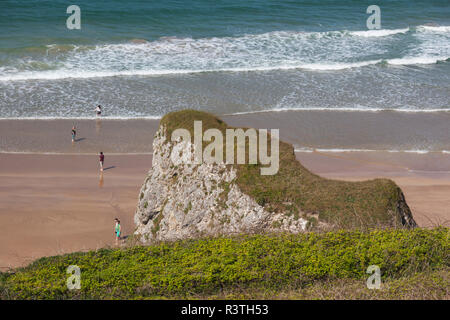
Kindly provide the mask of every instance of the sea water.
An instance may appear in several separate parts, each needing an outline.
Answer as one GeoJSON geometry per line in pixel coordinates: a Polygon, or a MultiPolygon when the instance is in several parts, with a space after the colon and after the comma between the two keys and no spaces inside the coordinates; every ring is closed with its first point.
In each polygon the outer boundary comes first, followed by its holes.
{"type": "Polygon", "coordinates": [[[367,30],[367,8],[374,1],[312,1],[263,0],[189,1],[128,1],[110,0],[96,1],[80,0],[74,1],[0,0],[0,118],[93,118],[96,104],[102,104],[105,118],[157,118],[170,111],[186,108],[210,111],[219,114],[231,114],[302,109],[321,110],[333,109],[362,111],[395,110],[399,112],[450,112],[450,1],[407,0],[378,2],[381,12],[381,30],[367,30]],[[68,5],[77,4],[81,11],[81,30],[69,30],[66,25],[68,5]]]}

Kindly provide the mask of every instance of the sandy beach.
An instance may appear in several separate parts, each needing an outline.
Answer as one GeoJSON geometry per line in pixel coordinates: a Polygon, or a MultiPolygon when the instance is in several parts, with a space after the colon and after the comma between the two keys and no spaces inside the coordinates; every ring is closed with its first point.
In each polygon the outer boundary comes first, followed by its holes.
{"type": "Polygon", "coordinates": [[[103,177],[99,174],[97,157],[88,155],[28,155],[0,154],[0,223],[2,230],[0,237],[0,265],[3,269],[25,265],[40,257],[114,245],[113,220],[117,216],[121,221],[124,237],[132,234],[134,230],[133,216],[140,187],[151,164],[151,156],[132,155],[116,156],[106,156],[103,177]]]}
{"type": "MultiPolygon", "coordinates": [[[[133,217],[140,187],[151,164],[151,155],[119,155],[107,157],[105,167],[114,167],[103,172],[103,181],[98,172],[96,155],[34,155],[0,154],[0,224],[2,228],[0,235],[0,265],[3,270],[13,267],[23,266],[40,257],[109,246],[114,246],[113,227],[113,219],[118,216],[121,221],[125,236],[132,234],[134,227],[133,217]]],[[[357,154],[341,155],[326,153],[298,153],[297,157],[303,164],[314,172],[326,177],[335,179],[360,180],[381,177],[392,178],[403,190],[414,217],[420,226],[450,225],[450,174],[434,174],[430,172],[413,173],[390,164],[363,160],[357,154]]]]}
{"type": "MultiPolygon", "coordinates": [[[[159,120],[103,120],[99,123],[94,120],[76,120],[79,140],[72,146],[70,142],[70,130],[73,120],[6,121],[2,119],[0,127],[0,224],[2,228],[0,235],[0,270],[26,265],[39,257],[110,246],[114,246],[113,230],[115,217],[120,218],[125,237],[131,235],[134,230],[133,218],[141,185],[151,165],[152,140],[159,120]],[[103,178],[99,173],[97,152],[104,151],[106,156],[103,178]]],[[[393,179],[403,190],[407,201],[419,226],[428,227],[439,225],[450,226],[450,154],[438,152],[420,153],[377,151],[373,152],[328,152],[307,150],[296,153],[297,158],[310,170],[324,177],[335,179],[360,180],[384,177],[393,179]]],[[[299,119],[307,117],[317,118],[316,123],[320,125],[329,113],[315,113],[295,114],[297,122],[292,121],[293,113],[280,113],[270,121],[268,114],[249,116],[227,116],[221,117],[231,125],[238,126],[247,123],[247,127],[273,128],[280,127],[280,138],[295,145],[306,139],[303,126],[299,125],[299,119]]],[[[385,121],[385,115],[374,116],[359,113],[355,116],[369,123],[385,121]]],[[[351,136],[353,128],[341,124],[339,137],[351,136]]],[[[309,137],[316,143],[330,132],[309,137]]],[[[401,121],[416,121],[415,117],[409,115],[401,121]]],[[[362,145],[343,145],[344,148],[358,147],[362,145]]]]}
{"type": "MultiPolygon", "coordinates": [[[[60,1],[0,0],[0,249],[0,303],[5,300],[176,300],[178,307],[161,309],[171,318],[208,315],[221,317],[221,306],[199,307],[192,304],[180,305],[180,300],[307,300],[450,299],[450,266],[448,256],[450,215],[450,0],[381,1],[377,4],[352,1],[233,0],[221,1],[60,1]]],[[[277,314],[269,301],[260,309],[225,310],[225,314],[277,314]]]]}

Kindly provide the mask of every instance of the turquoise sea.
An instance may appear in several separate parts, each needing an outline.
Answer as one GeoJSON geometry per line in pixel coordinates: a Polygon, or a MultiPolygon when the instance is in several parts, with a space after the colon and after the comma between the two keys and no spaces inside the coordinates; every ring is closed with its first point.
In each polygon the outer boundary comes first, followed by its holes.
{"type": "Polygon", "coordinates": [[[105,116],[111,118],[157,118],[167,112],[183,108],[193,108],[223,114],[230,114],[292,109],[395,110],[402,112],[450,112],[450,4],[449,0],[355,1],[294,1],[278,0],[176,1],[0,0],[0,118],[92,118],[94,105],[104,105],[105,116]],[[67,6],[77,4],[81,11],[81,30],[69,30],[66,26],[67,6]],[[374,3],[381,9],[381,30],[368,30],[366,8],[374,3]]]}

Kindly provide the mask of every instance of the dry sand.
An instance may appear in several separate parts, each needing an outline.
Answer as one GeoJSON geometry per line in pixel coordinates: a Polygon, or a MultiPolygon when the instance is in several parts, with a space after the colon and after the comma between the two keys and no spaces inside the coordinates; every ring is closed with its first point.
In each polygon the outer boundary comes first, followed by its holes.
{"type": "Polygon", "coordinates": [[[97,156],[79,155],[30,155],[0,154],[0,267],[4,268],[21,266],[43,256],[53,255],[114,245],[114,217],[120,218],[125,237],[134,231],[133,215],[137,202],[139,190],[151,165],[151,156],[136,155],[130,156],[105,156],[105,168],[111,168],[104,171],[102,180],[99,173],[97,156]]]}
{"type": "MultiPolygon", "coordinates": [[[[395,161],[383,161],[379,159],[393,159],[392,155],[382,152],[371,155],[356,152],[346,153],[297,153],[297,157],[305,167],[326,178],[353,181],[381,178],[389,178],[395,181],[403,191],[414,218],[420,227],[432,227],[440,225],[450,226],[450,172],[440,171],[427,171],[410,169],[405,162],[398,161],[404,156],[399,154],[395,161]]],[[[414,157],[421,164],[423,155],[409,155],[410,163],[414,157]]],[[[447,162],[448,157],[443,156],[447,162]]]]}
{"type": "MultiPolygon", "coordinates": [[[[70,142],[70,130],[73,124],[73,120],[0,121],[0,270],[25,265],[39,257],[97,248],[114,245],[114,217],[121,219],[125,237],[132,234],[134,229],[133,218],[140,188],[151,165],[151,158],[153,136],[158,124],[156,120],[101,121],[89,120],[76,121],[80,140],[72,146],[70,142]],[[97,152],[101,150],[106,154],[105,167],[109,168],[100,180],[97,152]],[[14,154],[3,151],[33,152],[14,154]],[[64,154],[42,154],[55,152],[64,154]],[[128,153],[123,155],[112,154],[128,153]]],[[[335,179],[360,180],[381,177],[392,178],[403,190],[414,217],[420,226],[450,225],[450,154],[436,153],[424,154],[377,152],[312,152],[297,152],[297,157],[307,168],[322,176],[335,179]]],[[[298,124],[303,117],[319,117],[318,125],[330,114],[314,113],[297,114],[296,120],[293,113],[282,113],[276,116],[262,115],[250,117],[222,117],[232,125],[239,126],[242,121],[248,126],[269,128],[287,124],[279,130],[282,139],[295,144],[307,140],[309,131],[304,131],[298,124]]],[[[343,124],[339,129],[344,142],[355,134],[343,124]]],[[[358,115],[360,121],[372,121],[372,115],[358,115]]],[[[311,140],[311,144],[321,145],[321,141],[311,140]]],[[[314,139],[321,139],[322,133],[318,132],[314,139]]],[[[359,147],[346,144],[344,147],[359,147]]]]}
{"type": "MultiPolygon", "coordinates": [[[[110,169],[104,171],[102,181],[98,169],[97,155],[36,155],[0,154],[0,227],[0,267],[4,270],[10,267],[23,266],[39,257],[110,246],[114,246],[113,228],[115,216],[121,220],[125,236],[131,235],[134,229],[133,217],[140,187],[151,164],[151,155],[128,155],[106,156],[105,167],[110,169]]],[[[306,167],[325,177],[352,180],[358,180],[379,177],[388,177],[394,179],[403,189],[414,216],[420,226],[431,226],[439,224],[449,225],[450,215],[450,174],[426,172],[411,172],[397,165],[363,160],[355,154],[298,153],[298,158],[306,167]]]]}

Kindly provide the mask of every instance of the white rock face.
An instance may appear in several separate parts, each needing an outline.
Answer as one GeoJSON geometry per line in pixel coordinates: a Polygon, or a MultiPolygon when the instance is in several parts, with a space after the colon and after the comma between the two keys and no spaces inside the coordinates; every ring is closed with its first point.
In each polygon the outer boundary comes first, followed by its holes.
{"type": "Polygon", "coordinates": [[[166,138],[164,127],[160,127],[153,142],[153,158],[152,167],[140,191],[139,201],[134,219],[137,228],[135,234],[139,235],[142,242],[151,242],[155,240],[172,240],[204,236],[246,233],[256,233],[281,231],[296,233],[305,231],[307,226],[307,220],[299,217],[289,216],[283,213],[271,213],[267,211],[248,195],[243,193],[235,182],[236,171],[233,167],[222,164],[187,164],[189,155],[193,155],[194,145],[189,142],[180,141],[172,142],[166,138]],[[179,157],[171,157],[171,153],[183,156],[182,161],[176,161],[179,157]]]}

